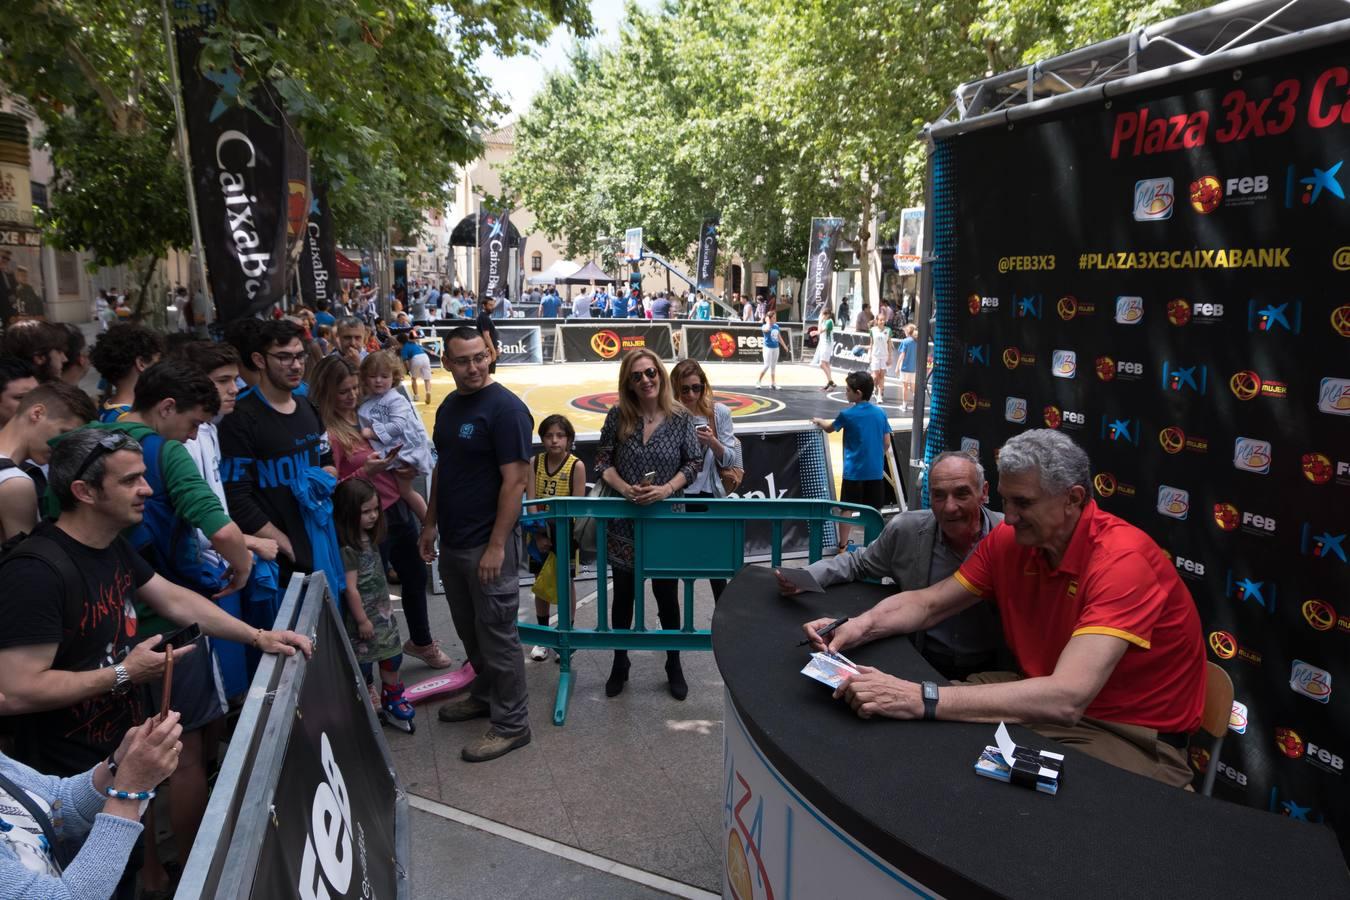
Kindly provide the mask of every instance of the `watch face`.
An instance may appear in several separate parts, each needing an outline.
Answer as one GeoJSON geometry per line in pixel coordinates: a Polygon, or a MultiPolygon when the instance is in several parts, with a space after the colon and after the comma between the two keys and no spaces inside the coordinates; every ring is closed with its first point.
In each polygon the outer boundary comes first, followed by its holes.
{"type": "Polygon", "coordinates": [[[938,690],[936,684],[930,682],[923,685],[923,697],[927,700],[938,700],[938,690]]]}

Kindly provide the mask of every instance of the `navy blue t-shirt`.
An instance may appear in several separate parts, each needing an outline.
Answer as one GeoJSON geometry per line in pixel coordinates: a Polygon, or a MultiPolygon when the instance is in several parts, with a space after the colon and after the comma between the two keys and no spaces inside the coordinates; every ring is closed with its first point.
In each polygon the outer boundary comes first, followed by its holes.
{"type": "Polygon", "coordinates": [[[498,495],[502,484],[500,465],[530,459],[533,419],[526,405],[502,384],[495,383],[468,395],[456,391],[447,396],[437,411],[432,439],[438,455],[437,492],[437,522],[441,539],[448,548],[469,549],[487,544],[495,521],[498,495]]]}

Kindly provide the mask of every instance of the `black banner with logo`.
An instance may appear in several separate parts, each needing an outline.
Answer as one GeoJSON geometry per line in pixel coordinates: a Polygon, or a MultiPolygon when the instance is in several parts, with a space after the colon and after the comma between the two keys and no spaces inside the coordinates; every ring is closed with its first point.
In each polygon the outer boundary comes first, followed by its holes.
{"type": "Polygon", "coordinates": [[[617,360],[630,349],[647,348],[664,360],[673,360],[674,354],[671,326],[667,324],[625,324],[608,321],[604,324],[559,325],[563,359],[568,362],[617,360]]]}
{"type": "Polygon", "coordinates": [[[939,141],[938,238],[939,329],[935,378],[940,408],[928,454],[944,447],[974,447],[991,470],[999,444],[1027,427],[1058,427],[1086,448],[1093,462],[1095,497],[1103,508],[1143,528],[1168,552],[1199,606],[1209,657],[1232,676],[1237,700],[1220,761],[1193,751],[1197,766],[1218,765],[1218,795],[1338,830],[1345,848],[1350,828],[1350,541],[1350,198],[1350,172],[1342,170],[1350,129],[1345,61],[1350,45],[1343,43],[1172,83],[1101,104],[939,141]]]}
{"type": "Polygon", "coordinates": [[[306,237],[300,261],[300,282],[303,299],[306,305],[313,306],[320,301],[332,303],[337,290],[338,282],[335,233],[325,185],[317,182],[313,186],[313,196],[306,224],[306,237]]]}
{"type": "Polygon", "coordinates": [[[867,334],[835,329],[832,334],[833,348],[831,356],[831,367],[847,371],[870,371],[870,357],[869,352],[871,337],[867,334]]]}
{"type": "Polygon", "coordinates": [[[396,897],[400,867],[395,848],[395,804],[397,784],[381,747],[360,673],[331,603],[325,602],[317,620],[313,656],[308,660],[291,729],[254,878],[251,895],[266,897],[396,897]]]}
{"type": "Polygon", "coordinates": [[[489,297],[500,298],[506,296],[508,280],[508,254],[509,210],[492,210],[485,206],[481,206],[478,219],[478,297],[483,298],[489,297]]]}
{"type": "Polygon", "coordinates": [[[541,331],[540,326],[497,326],[499,356],[497,361],[498,365],[514,365],[539,364],[543,363],[541,331]]]}
{"type": "Polygon", "coordinates": [[[808,322],[818,321],[821,308],[832,305],[833,275],[833,261],[843,225],[843,219],[836,217],[813,218],[811,228],[807,269],[803,292],[803,321],[808,322]]]}
{"type": "Polygon", "coordinates": [[[287,175],[287,253],[288,271],[296,273],[306,240],[309,217],[312,212],[312,196],[308,153],[300,133],[288,122],[284,122],[285,144],[285,159],[287,175]]]}
{"type": "MultiPolygon", "coordinates": [[[[688,358],[700,361],[723,362],[762,362],[763,335],[760,325],[731,324],[710,326],[687,324],[682,327],[684,352],[688,358]]],[[[780,327],[780,363],[792,360],[791,335],[787,328],[780,327]]]]}
{"type": "Polygon", "coordinates": [[[702,290],[709,290],[714,287],[718,249],[718,231],[720,224],[720,216],[715,215],[704,220],[700,230],[696,271],[697,289],[702,290]]]}
{"type": "Polygon", "coordinates": [[[225,323],[254,314],[285,298],[287,269],[287,203],[286,122],[270,91],[257,91],[251,99],[251,107],[238,104],[234,93],[240,78],[235,70],[202,72],[199,67],[201,45],[200,32],[190,26],[196,19],[180,19],[176,37],[194,184],[209,276],[220,322],[225,323]]]}

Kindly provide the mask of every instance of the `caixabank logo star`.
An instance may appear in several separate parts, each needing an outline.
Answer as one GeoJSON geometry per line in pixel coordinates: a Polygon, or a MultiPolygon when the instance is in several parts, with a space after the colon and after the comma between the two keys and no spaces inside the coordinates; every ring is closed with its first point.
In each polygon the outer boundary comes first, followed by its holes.
{"type": "Polygon", "coordinates": [[[980,344],[967,346],[966,361],[968,365],[986,367],[990,365],[989,357],[990,355],[990,345],[986,344],[980,344]]]}
{"type": "Polygon", "coordinates": [[[1015,318],[1034,319],[1038,320],[1042,318],[1043,308],[1043,297],[1040,293],[1022,296],[1015,296],[1013,308],[1015,318]]]}
{"type": "Polygon", "coordinates": [[[1225,597],[1244,606],[1253,605],[1269,614],[1275,614],[1277,599],[1277,586],[1273,581],[1255,580],[1249,577],[1238,577],[1230,568],[1226,575],[1225,597]]]}
{"type": "Polygon", "coordinates": [[[1177,361],[1164,360],[1162,367],[1162,386],[1164,390],[1179,393],[1192,393],[1203,396],[1208,392],[1208,366],[1198,364],[1192,365],[1177,361]]]}
{"type": "Polygon", "coordinates": [[[1142,434],[1142,424],[1138,418],[1119,417],[1103,415],[1100,422],[1099,437],[1103,440],[1118,444],[1126,444],[1138,447],[1142,434]]]}
{"type": "Polygon", "coordinates": [[[1338,563],[1342,565],[1347,564],[1347,553],[1346,544],[1347,532],[1335,532],[1331,529],[1313,525],[1305,522],[1301,528],[1300,547],[1301,553],[1314,559],[1338,563]]]}
{"type": "Polygon", "coordinates": [[[1248,304],[1247,325],[1249,333],[1274,335],[1279,334],[1289,334],[1296,335],[1301,334],[1303,301],[1288,301],[1278,302],[1249,299],[1248,304]]]}
{"type": "Polygon", "coordinates": [[[1169,425],[1164,427],[1159,431],[1158,438],[1159,444],[1164,451],[1170,455],[1180,454],[1183,450],[1198,453],[1207,453],[1209,448],[1208,439],[1188,433],[1178,425],[1169,425]]]}

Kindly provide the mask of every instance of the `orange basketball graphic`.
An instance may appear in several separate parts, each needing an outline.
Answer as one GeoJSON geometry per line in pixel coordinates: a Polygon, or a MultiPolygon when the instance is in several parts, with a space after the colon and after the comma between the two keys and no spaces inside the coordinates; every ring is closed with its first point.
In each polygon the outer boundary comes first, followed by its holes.
{"type": "Polygon", "coordinates": [[[1318,631],[1329,631],[1336,625],[1336,614],[1333,608],[1322,600],[1313,598],[1306,601],[1302,606],[1302,612],[1308,624],[1318,631]]]}
{"type": "Polygon", "coordinates": [[[968,307],[969,313],[973,316],[978,315],[981,306],[980,297],[976,294],[971,294],[968,299],[968,307]]]}
{"type": "Polygon", "coordinates": [[[1060,410],[1052,405],[1044,407],[1043,418],[1046,427],[1053,429],[1058,429],[1062,423],[1062,418],[1060,410]]]}
{"type": "Polygon", "coordinates": [[[1179,427],[1170,426],[1161,430],[1159,434],[1159,441],[1163,450],[1169,454],[1177,454],[1184,448],[1185,434],[1179,427]]]}
{"type": "Polygon", "coordinates": [[[734,356],[736,352],[736,340],[730,333],[719,331],[712,334],[709,339],[711,351],[718,357],[725,359],[734,356]]]}
{"type": "Polygon", "coordinates": [[[1284,755],[1292,759],[1302,758],[1305,752],[1305,744],[1300,735],[1292,729],[1280,727],[1275,729],[1275,739],[1277,746],[1284,755]]]}
{"type": "Polygon", "coordinates": [[[1113,474],[1104,472],[1096,475],[1093,480],[1094,487],[1103,498],[1109,498],[1117,491],[1117,483],[1113,474]]]}
{"type": "Polygon", "coordinates": [[[1327,455],[1317,452],[1311,452],[1303,455],[1301,461],[1302,470],[1305,478],[1313,484],[1325,484],[1332,478],[1332,467],[1331,460],[1327,455]]]}
{"type": "Polygon", "coordinates": [[[1192,182],[1189,187],[1190,203],[1197,212],[1203,214],[1208,214],[1217,208],[1223,197],[1222,187],[1218,179],[1211,175],[1206,175],[1192,182]]]}
{"type": "Polygon", "coordinates": [[[1234,658],[1237,654],[1237,641],[1231,633],[1224,631],[1216,631],[1210,633],[1208,640],[1211,650],[1220,658],[1226,660],[1234,658]]]}
{"type": "Polygon", "coordinates": [[[1101,356],[1096,358],[1095,363],[1095,369],[1097,377],[1102,381],[1107,382],[1112,381],[1116,375],[1116,364],[1114,359],[1110,356],[1101,356]]]}
{"type": "Polygon", "coordinates": [[[1078,302],[1074,296],[1070,295],[1066,295],[1059,300],[1057,304],[1057,312],[1061,319],[1067,321],[1072,319],[1076,316],[1078,308],[1078,302]]]}
{"type": "Polygon", "coordinates": [[[1167,319],[1172,325],[1179,326],[1183,326],[1189,323],[1191,319],[1191,305],[1184,299],[1178,298],[1169,302],[1167,306],[1167,319]]]}
{"type": "Polygon", "coordinates": [[[621,347],[620,337],[616,332],[607,329],[598,332],[592,336],[590,343],[593,350],[604,359],[612,359],[619,354],[621,347]]]}
{"type": "Polygon", "coordinates": [[[1236,373],[1230,378],[1229,386],[1234,395],[1241,401],[1248,401],[1259,395],[1261,387],[1261,377],[1256,373],[1249,370],[1244,370],[1236,373]]]}

